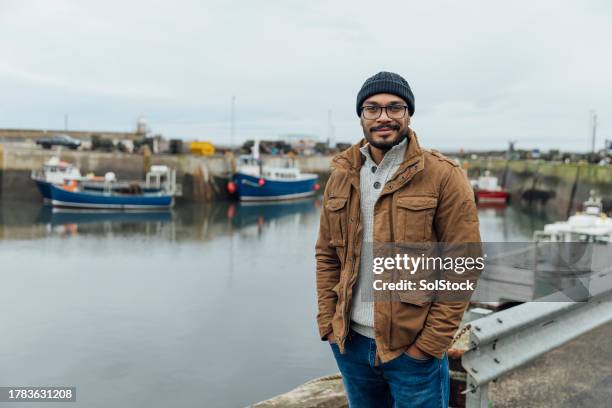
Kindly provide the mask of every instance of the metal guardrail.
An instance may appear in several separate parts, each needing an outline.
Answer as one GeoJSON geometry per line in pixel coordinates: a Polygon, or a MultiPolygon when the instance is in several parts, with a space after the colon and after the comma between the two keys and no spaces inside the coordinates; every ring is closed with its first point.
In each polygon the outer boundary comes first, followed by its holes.
{"type": "Polygon", "coordinates": [[[462,365],[467,370],[466,408],[487,408],[489,403],[488,394],[488,385],[493,380],[587,332],[612,320],[612,272],[598,274],[586,279],[583,286],[572,292],[559,292],[533,302],[526,303],[470,322],[471,328],[469,350],[462,356],[462,365]],[[588,301],[576,301],[577,297],[585,294],[589,292],[588,301]]]}

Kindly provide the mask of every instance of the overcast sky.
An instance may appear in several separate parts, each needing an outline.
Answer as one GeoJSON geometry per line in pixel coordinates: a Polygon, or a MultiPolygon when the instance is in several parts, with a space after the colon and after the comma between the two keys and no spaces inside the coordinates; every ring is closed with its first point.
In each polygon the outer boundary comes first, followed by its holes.
{"type": "Polygon", "coordinates": [[[335,141],[356,142],[362,135],[355,112],[355,97],[364,80],[382,69],[404,75],[415,93],[416,109],[412,124],[423,146],[440,149],[464,149],[506,148],[508,140],[518,140],[517,147],[585,151],[590,148],[590,112],[593,108],[599,116],[598,145],[612,137],[612,4],[608,1],[370,1],[252,1],[60,1],[0,0],[0,128],[63,129],[65,112],[71,129],[132,130],[139,116],[145,117],[152,131],[168,138],[203,139],[222,144],[230,142],[231,95],[236,95],[236,142],[251,138],[274,138],[287,134],[309,134],[323,141],[329,136],[328,113],[331,109],[335,141]]]}

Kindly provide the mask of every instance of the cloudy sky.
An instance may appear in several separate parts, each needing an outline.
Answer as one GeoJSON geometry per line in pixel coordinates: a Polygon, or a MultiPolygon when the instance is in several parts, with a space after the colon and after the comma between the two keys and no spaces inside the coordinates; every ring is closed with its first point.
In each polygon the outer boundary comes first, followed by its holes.
{"type": "Polygon", "coordinates": [[[590,149],[591,109],[599,116],[598,145],[612,136],[612,5],[607,1],[398,1],[394,2],[293,0],[169,1],[0,0],[0,128],[63,129],[65,112],[71,129],[131,130],[140,116],[144,116],[152,130],[169,138],[204,139],[223,144],[230,142],[230,108],[233,94],[236,98],[235,142],[251,138],[273,138],[288,134],[308,134],[325,141],[329,134],[328,113],[331,109],[334,141],[355,142],[362,135],[355,112],[355,95],[365,79],[382,69],[399,73],[408,80],[416,97],[416,111],[412,123],[423,146],[441,149],[505,148],[508,140],[518,140],[517,147],[585,151],[590,149]]]}

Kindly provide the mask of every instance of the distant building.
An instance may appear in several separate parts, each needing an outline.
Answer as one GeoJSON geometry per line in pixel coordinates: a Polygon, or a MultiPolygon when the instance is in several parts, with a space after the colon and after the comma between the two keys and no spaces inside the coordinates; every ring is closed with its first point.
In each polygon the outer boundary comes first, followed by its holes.
{"type": "Polygon", "coordinates": [[[300,155],[309,156],[315,154],[315,148],[317,141],[312,139],[301,139],[294,141],[291,145],[294,151],[300,155]]]}

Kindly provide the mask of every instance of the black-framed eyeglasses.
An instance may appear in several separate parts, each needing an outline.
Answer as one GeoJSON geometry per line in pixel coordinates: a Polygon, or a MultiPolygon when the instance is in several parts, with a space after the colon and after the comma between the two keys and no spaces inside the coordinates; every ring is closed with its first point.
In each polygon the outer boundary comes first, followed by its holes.
{"type": "Polygon", "coordinates": [[[387,106],[382,106],[368,105],[361,107],[361,112],[364,118],[369,120],[378,119],[382,114],[383,108],[385,111],[387,116],[392,119],[399,119],[403,118],[408,107],[409,106],[397,104],[387,106]]]}

